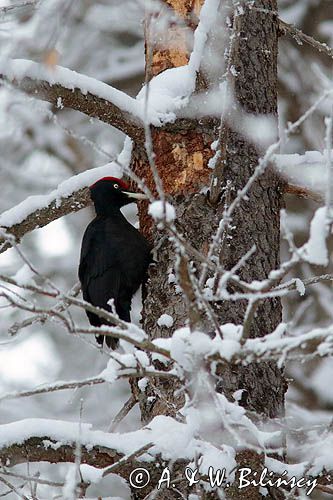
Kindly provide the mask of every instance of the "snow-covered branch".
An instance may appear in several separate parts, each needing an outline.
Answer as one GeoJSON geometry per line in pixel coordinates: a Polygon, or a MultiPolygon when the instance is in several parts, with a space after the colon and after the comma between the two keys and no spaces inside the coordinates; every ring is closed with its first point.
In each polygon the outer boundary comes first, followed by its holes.
{"type": "MultiPolygon", "coordinates": [[[[0,227],[4,228],[8,234],[12,236],[18,241],[26,234],[37,228],[40,228],[59,218],[82,209],[91,203],[88,186],[103,176],[111,175],[118,177],[122,177],[122,162],[127,163],[128,158],[125,158],[126,154],[120,155],[118,162],[112,162],[104,166],[86,171],[63,182],[54,190],[46,195],[31,196],[19,204],[0,215],[0,227]]],[[[10,239],[5,240],[0,238],[0,253],[11,247],[10,239]]]]}
{"type": "Polygon", "coordinates": [[[79,111],[91,117],[97,118],[102,121],[115,127],[129,136],[138,143],[143,143],[143,125],[141,120],[139,103],[128,95],[102,82],[60,66],[49,67],[45,65],[31,61],[18,59],[8,61],[0,66],[0,78],[21,90],[37,98],[48,101],[58,108],[65,107],[79,111]]]}
{"type": "Polygon", "coordinates": [[[285,335],[287,329],[286,325],[281,324],[277,331],[257,339],[247,339],[243,346],[235,340],[223,340],[219,342],[213,341],[210,348],[215,349],[215,353],[207,356],[211,361],[215,361],[219,360],[225,363],[246,364],[271,360],[277,360],[282,366],[287,359],[303,359],[316,357],[324,357],[331,356],[333,352],[333,326],[320,329],[316,329],[298,336],[290,336],[285,335]]]}
{"type": "MultiPolygon", "coordinates": [[[[75,462],[76,437],[78,433],[78,425],[72,422],[41,419],[28,419],[0,426],[0,463],[4,466],[8,467],[27,462],[40,462],[45,461],[50,463],[75,462]]],[[[100,469],[115,465],[127,455],[134,453],[131,443],[131,437],[137,437],[138,449],[149,444],[149,431],[139,431],[128,435],[110,434],[99,431],[93,431],[90,424],[82,424],[81,447],[81,463],[90,465],[100,469]]],[[[138,457],[133,461],[122,461],[120,467],[114,467],[114,472],[119,474],[128,479],[131,470],[140,464],[138,457]]]]}
{"type": "MultiPolygon", "coordinates": [[[[187,480],[184,474],[186,465],[190,463],[189,458],[195,448],[201,455],[200,475],[207,474],[211,455],[214,451],[226,468],[226,476],[231,475],[235,462],[231,448],[227,446],[220,449],[203,441],[193,435],[193,430],[187,424],[178,422],[170,417],[160,416],[154,419],[148,427],[133,432],[121,433],[108,433],[92,429],[90,424],[82,424],[80,437],[81,449],[81,464],[87,464],[103,470],[93,473],[101,478],[112,472],[121,476],[127,481],[132,471],[139,467],[145,467],[150,475],[150,484],[157,484],[162,472],[156,465],[169,460],[173,461],[173,475],[181,477],[183,482],[187,480]]],[[[73,463],[75,459],[76,438],[79,432],[78,425],[73,422],[42,419],[27,419],[0,426],[0,463],[7,468],[11,467],[17,464],[28,462],[73,463]]],[[[147,484],[148,489],[152,487],[147,484]]]]}

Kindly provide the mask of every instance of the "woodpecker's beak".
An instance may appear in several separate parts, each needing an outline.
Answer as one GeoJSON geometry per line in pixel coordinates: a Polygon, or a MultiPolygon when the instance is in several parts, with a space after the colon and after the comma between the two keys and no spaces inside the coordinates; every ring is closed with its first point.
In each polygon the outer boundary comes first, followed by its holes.
{"type": "Polygon", "coordinates": [[[144,194],[142,193],[131,192],[123,191],[123,194],[127,195],[129,198],[133,198],[139,200],[144,200],[149,198],[144,194]]]}

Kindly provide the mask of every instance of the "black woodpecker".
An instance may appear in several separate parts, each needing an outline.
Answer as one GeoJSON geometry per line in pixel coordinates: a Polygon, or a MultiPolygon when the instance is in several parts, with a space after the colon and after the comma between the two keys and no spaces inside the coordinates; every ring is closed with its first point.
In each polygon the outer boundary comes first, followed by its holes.
{"type": "MultiPolygon", "coordinates": [[[[127,184],[123,181],[113,177],[104,177],[93,184],[90,188],[91,197],[95,206],[96,216],[87,227],[83,237],[78,275],[82,286],[83,299],[95,306],[111,311],[111,306],[107,303],[113,298],[115,309],[120,319],[130,323],[131,298],[145,280],[148,266],[151,261],[151,247],[146,238],[129,223],[120,211],[122,207],[134,201],[146,198],[144,194],[131,192],[127,184]]],[[[87,315],[91,325],[98,326],[110,324],[95,314],[87,311],[87,315]]],[[[107,346],[114,349],[118,346],[118,340],[109,336],[105,336],[107,346]]],[[[104,336],[99,334],[96,338],[99,344],[103,344],[104,336]]]]}

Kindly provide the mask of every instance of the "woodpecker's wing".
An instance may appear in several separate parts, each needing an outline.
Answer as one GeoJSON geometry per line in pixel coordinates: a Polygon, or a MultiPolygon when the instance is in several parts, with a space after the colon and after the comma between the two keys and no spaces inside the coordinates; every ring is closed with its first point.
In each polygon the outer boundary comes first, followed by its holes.
{"type": "Polygon", "coordinates": [[[87,300],[94,305],[112,312],[112,307],[108,304],[113,298],[113,305],[120,318],[129,321],[129,318],[124,318],[121,312],[122,308],[119,307],[120,302],[121,274],[119,268],[112,267],[107,269],[100,275],[91,278],[87,285],[87,300]]]}
{"type": "MultiPolygon", "coordinates": [[[[79,276],[82,286],[83,298],[92,304],[107,310],[111,311],[111,306],[108,305],[108,300],[113,299],[116,310],[120,318],[129,322],[130,301],[128,302],[124,296],[124,274],[117,257],[117,253],[113,251],[108,234],[103,223],[95,219],[88,227],[83,238],[79,270],[79,276]]],[[[101,319],[97,319],[95,315],[88,314],[90,322],[96,326],[104,323],[101,319]]]]}

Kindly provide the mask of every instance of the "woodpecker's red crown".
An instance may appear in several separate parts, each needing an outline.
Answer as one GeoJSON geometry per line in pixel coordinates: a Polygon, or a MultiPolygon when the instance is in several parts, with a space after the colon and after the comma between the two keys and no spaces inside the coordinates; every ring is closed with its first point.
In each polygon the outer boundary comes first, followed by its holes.
{"type": "Polygon", "coordinates": [[[90,189],[94,188],[96,185],[98,183],[102,181],[112,181],[118,183],[121,188],[125,190],[129,190],[129,186],[126,182],[121,179],[115,177],[107,176],[108,177],[104,177],[98,180],[90,186],[90,189]]]}

